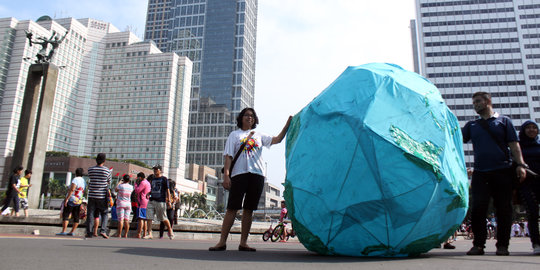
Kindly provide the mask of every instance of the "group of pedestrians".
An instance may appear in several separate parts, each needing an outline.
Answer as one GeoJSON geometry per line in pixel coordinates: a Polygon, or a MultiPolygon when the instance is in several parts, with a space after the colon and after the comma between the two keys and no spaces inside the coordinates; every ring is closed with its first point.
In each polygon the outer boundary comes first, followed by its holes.
{"type": "MultiPolygon", "coordinates": [[[[527,121],[522,125],[518,136],[511,119],[494,111],[490,94],[486,92],[477,92],[472,95],[473,107],[480,117],[467,123],[462,130],[464,144],[471,141],[473,145],[474,159],[474,169],[472,173],[471,192],[471,223],[474,236],[473,245],[466,255],[483,255],[486,241],[486,216],[491,197],[496,210],[497,224],[496,237],[497,235],[496,255],[509,255],[509,242],[511,233],[513,209],[512,204],[513,190],[517,190],[526,206],[529,221],[538,221],[538,206],[540,195],[540,182],[533,174],[540,173],[540,139],[538,135],[538,125],[533,121],[527,121]]],[[[540,255],[540,240],[538,226],[538,222],[529,222],[528,225],[534,254],[540,255]]]]}
{"type": "Polygon", "coordinates": [[[0,211],[1,214],[6,216],[9,215],[8,207],[12,204],[11,215],[19,217],[19,209],[23,208],[25,217],[28,217],[28,201],[27,196],[29,187],[32,187],[29,183],[32,173],[32,171],[27,169],[24,173],[24,176],[21,176],[24,168],[19,165],[13,171],[9,178],[8,186],[6,192],[6,196],[2,204],[2,207],[0,211]]]}
{"type": "MultiPolygon", "coordinates": [[[[160,237],[163,237],[163,230],[166,229],[171,240],[175,238],[172,228],[175,201],[178,199],[174,181],[169,179],[162,175],[162,165],[155,165],[153,169],[153,174],[147,177],[141,172],[137,174],[135,186],[130,185],[131,180],[129,175],[124,175],[122,179],[114,189],[117,194],[115,204],[118,227],[117,237],[128,237],[130,226],[130,216],[132,212],[132,197],[138,199],[134,215],[138,221],[136,238],[152,239],[152,219],[161,222],[160,237]],[[131,196],[134,191],[137,196],[131,196]]],[[[96,156],[96,165],[88,169],[89,182],[88,187],[88,195],[85,238],[91,238],[98,235],[109,239],[108,228],[108,216],[110,203],[112,196],[109,188],[111,183],[111,170],[104,166],[107,157],[103,152],[96,156]],[[99,222],[99,232],[94,232],[94,222],[99,222]]],[[[72,181],[63,206],[63,212],[62,231],[56,235],[72,235],[78,226],[85,187],[85,182],[82,177],[84,172],[82,168],[78,168],[75,172],[76,176],[72,181]],[[70,218],[74,220],[71,232],[66,233],[67,226],[70,218]]]]}

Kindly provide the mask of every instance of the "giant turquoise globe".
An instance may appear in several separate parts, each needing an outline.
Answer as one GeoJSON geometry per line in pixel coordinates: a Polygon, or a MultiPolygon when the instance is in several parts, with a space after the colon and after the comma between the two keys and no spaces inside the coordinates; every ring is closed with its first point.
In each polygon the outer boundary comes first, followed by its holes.
{"type": "Polygon", "coordinates": [[[462,145],[462,135],[455,115],[449,110],[436,87],[422,76],[391,64],[373,63],[348,68],[328,87],[294,117],[287,135],[286,154],[286,166],[287,170],[284,194],[289,214],[300,241],[308,250],[327,255],[372,256],[414,256],[428,251],[444,242],[460,225],[467,212],[468,198],[468,182],[462,145]]]}

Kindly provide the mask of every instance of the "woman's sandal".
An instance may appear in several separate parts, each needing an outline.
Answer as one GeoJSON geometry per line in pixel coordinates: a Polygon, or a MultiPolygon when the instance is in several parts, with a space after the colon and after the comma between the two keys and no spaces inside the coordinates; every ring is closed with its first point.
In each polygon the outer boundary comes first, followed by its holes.
{"type": "Polygon", "coordinates": [[[210,246],[209,251],[225,251],[226,249],[226,245],[222,245],[224,246],[216,247],[217,246],[211,247],[210,246]]]}

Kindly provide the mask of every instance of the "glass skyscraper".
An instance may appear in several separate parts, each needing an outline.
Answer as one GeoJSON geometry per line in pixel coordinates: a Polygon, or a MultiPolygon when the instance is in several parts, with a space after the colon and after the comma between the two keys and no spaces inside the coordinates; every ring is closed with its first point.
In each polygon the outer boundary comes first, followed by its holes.
{"type": "MultiPolygon", "coordinates": [[[[540,57],[540,47],[539,43],[540,33],[540,0],[478,0],[460,1],[438,0],[416,0],[417,16],[417,43],[419,66],[419,72],[437,86],[450,109],[455,113],[462,127],[468,121],[478,117],[472,106],[472,93],[482,91],[491,93],[495,111],[510,117],[517,128],[527,119],[540,120],[540,66],[537,61],[540,57]]],[[[466,144],[464,148],[468,167],[472,167],[473,155],[471,144],[466,144]]]]}
{"type": "Polygon", "coordinates": [[[234,129],[236,124],[235,115],[245,107],[254,107],[255,57],[257,14],[258,0],[149,0],[145,34],[145,39],[153,40],[162,51],[173,52],[189,58],[193,63],[187,162],[219,168],[224,164],[222,154],[225,141],[230,131],[234,129]]]}

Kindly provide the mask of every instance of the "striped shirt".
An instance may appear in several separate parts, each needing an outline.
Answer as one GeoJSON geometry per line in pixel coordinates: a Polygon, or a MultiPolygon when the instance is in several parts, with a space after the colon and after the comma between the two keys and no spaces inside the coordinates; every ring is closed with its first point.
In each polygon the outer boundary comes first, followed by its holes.
{"type": "Polygon", "coordinates": [[[100,199],[104,199],[106,198],[108,186],[111,180],[111,171],[104,166],[96,166],[88,168],[88,175],[90,179],[88,186],[89,189],[88,194],[88,198],[100,199]]]}

